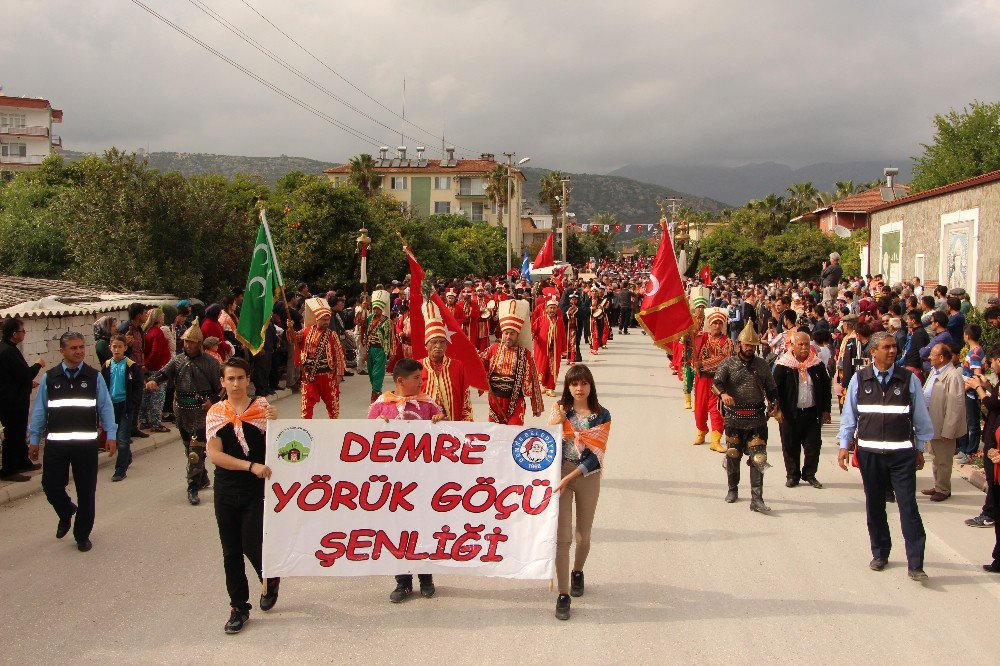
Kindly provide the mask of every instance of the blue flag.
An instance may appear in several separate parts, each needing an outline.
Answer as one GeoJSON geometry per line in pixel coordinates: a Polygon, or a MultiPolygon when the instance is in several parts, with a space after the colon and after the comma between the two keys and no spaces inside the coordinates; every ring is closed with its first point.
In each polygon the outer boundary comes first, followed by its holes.
{"type": "Polygon", "coordinates": [[[524,256],[521,268],[521,275],[526,279],[530,281],[530,263],[527,248],[524,253],[524,256]]]}

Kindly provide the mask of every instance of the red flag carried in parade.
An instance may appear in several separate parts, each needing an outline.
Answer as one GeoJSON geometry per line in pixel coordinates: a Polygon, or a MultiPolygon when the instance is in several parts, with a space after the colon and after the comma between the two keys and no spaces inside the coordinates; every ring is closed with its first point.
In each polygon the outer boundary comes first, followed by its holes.
{"type": "Polygon", "coordinates": [[[712,282],[711,269],[710,265],[705,265],[699,272],[699,276],[704,284],[709,284],[712,282]]]}
{"type": "Polygon", "coordinates": [[[414,358],[419,359],[426,357],[426,350],[424,336],[425,323],[421,307],[423,303],[422,281],[425,275],[424,271],[409,247],[404,244],[403,248],[408,258],[411,280],[410,279],[409,312],[411,331],[411,342],[414,358]]]}
{"type": "Polygon", "coordinates": [[[649,282],[640,310],[636,315],[636,319],[649,335],[656,346],[666,350],[670,344],[693,327],[693,319],[689,308],[668,232],[664,230],[649,278],[649,282]]]}
{"type": "Polygon", "coordinates": [[[554,265],[554,259],[553,242],[554,232],[550,233],[535,259],[532,269],[538,269],[548,267],[554,265]]]}
{"type": "MultiPolygon", "coordinates": [[[[436,292],[430,294],[430,300],[436,305],[447,332],[448,344],[446,350],[447,357],[461,362],[465,370],[469,385],[483,391],[489,390],[488,378],[483,362],[474,346],[436,292]]],[[[424,332],[421,330],[421,338],[424,332]]]]}

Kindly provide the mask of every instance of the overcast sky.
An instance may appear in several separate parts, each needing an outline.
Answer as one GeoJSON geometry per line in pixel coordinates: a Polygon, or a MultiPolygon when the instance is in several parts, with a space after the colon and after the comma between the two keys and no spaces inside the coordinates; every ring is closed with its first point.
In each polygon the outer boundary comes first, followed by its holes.
{"type": "MultiPolygon", "coordinates": [[[[933,136],[932,115],[978,100],[1000,100],[996,63],[1000,36],[1000,2],[989,0],[937,2],[836,0],[727,2],[634,0],[615,2],[509,0],[502,2],[395,0],[246,0],[326,64],[394,112],[401,111],[403,76],[406,80],[406,116],[438,138],[407,125],[405,144],[440,149],[442,128],[461,154],[512,151],[533,157],[532,166],[601,173],[628,163],[738,164],[772,160],[798,166],[817,162],[908,157],[933,136]]],[[[351,135],[274,93],[126,0],[21,0],[4,3],[0,79],[6,94],[46,97],[66,113],[58,132],[70,150],[102,150],[107,147],[249,155],[295,155],[337,162],[399,141],[400,119],[359,93],[253,13],[242,0],[141,0],[148,6],[281,89],[374,140],[375,145],[351,135]],[[393,129],[376,124],[278,66],[197,8],[209,7],[333,93],[393,129]]]]}

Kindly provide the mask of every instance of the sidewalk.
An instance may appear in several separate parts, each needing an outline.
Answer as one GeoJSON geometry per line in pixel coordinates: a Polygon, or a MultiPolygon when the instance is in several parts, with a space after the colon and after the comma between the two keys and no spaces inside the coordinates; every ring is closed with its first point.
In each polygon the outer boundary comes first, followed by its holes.
{"type": "MultiPolygon", "coordinates": [[[[42,472],[39,470],[28,474],[33,478],[26,482],[0,482],[0,505],[21,499],[42,491],[41,480],[42,472]]],[[[165,446],[179,445],[180,441],[175,424],[167,424],[172,429],[168,433],[149,433],[150,437],[143,439],[134,438],[131,447],[133,456],[137,456],[165,446]]],[[[106,453],[102,453],[99,457],[99,469],[110,466],[115,461],[115,457],[108,457],[106,453]]],[[[291,391],[283,389],[278,391],[269,402],[275,403],[292,395],[291,391]]]]}

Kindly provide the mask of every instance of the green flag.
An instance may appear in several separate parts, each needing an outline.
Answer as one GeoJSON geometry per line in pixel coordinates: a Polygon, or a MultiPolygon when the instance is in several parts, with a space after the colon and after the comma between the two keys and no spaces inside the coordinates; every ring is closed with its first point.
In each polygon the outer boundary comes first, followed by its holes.
{"type": "Polygon", "coordinates": [[[255,355],[259,353],[264,344],[264,337],[282,281],[265,214],[261,210],[261,225],[258,232],[251,260],[249,272],[236,333],[236,337],[255,355]]]}

